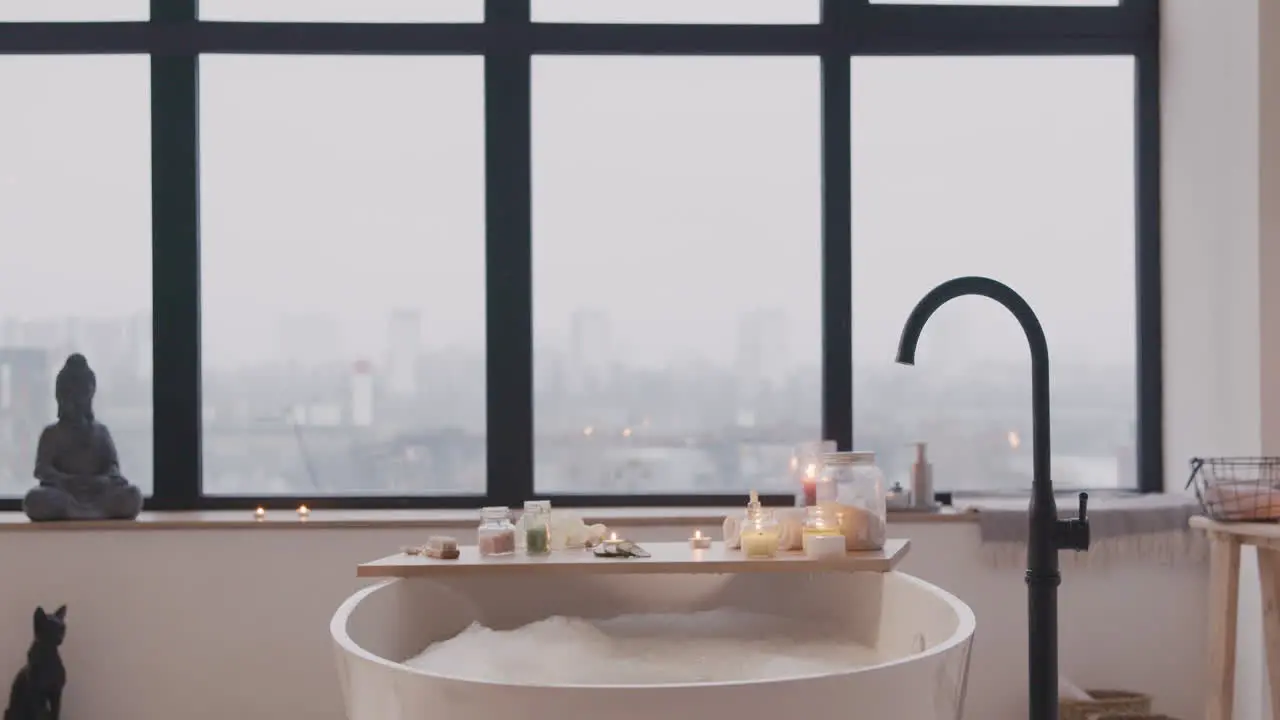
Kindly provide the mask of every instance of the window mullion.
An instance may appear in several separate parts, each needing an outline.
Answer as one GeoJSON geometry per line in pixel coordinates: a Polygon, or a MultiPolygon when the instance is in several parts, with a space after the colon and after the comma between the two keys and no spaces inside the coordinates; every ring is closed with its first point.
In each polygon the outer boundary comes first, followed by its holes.
{"type": "Polygon", "coordinates": [[[822,271],[822,430],[824,439],[835,440],[841,450],[853,449],[852,296],[852,236],[851,100],[850,55],[845,43],[850,25],[850,12],[857,10],[842,0],[824,0],[822,15],[826,45],[821,58],[822,271]]]}
{"type": "MultiPolygon", "coordinates": [[[[151,60],[152,245],[153,323],[154,493],[150,507],[162,509],[196,508],[200,493],[201,445],[200,294],[198,191],[198,59],[194,54],[152,55],[151,60]]],[[[152,23],[186,23],[196,21],[196,0],[152,0],[152,23]]]]}
{"type": "Polygon", "coordinates": [[[486,24],[509,40],[499,48],[492,48],[485,58],[486,326],[487,466],[486,496],[489,503],[512,506],[532,496],[534,455],[532,288],[531,111],[531,57],[527,40],[530,21],[530,0],[488,0],[486,10],[486,24]]]}

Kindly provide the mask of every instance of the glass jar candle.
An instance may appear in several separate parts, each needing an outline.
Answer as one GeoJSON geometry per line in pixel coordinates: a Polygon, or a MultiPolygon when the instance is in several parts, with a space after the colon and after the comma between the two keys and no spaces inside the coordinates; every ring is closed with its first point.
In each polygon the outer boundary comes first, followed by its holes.
{"type": "Polygon", "coordinates": [[[526,555],[543,555],[550,552],[550,506],[540,501],[526,501],[522,518],[526,555]]]}
{"type": "Polygon", "coordinates": [[[807,552],[809,538],[813,536],[837,536],[842,534],[839,521],[840,514],[837,505],[833,502],[824,502],[823,504],[806,507],[806,516],[802,532],[802,548],[807,552]]]}
{"type": "Polygon", "coordinates": [[[777,554],[780,537],[780,528],[776,519],[770,511],[761,509],[756,511],[748,513],[743,523],[740,537],[741,547],[747,558],[772,558],[777,554]]]}
{"type": "Polygon", "coordinates": [[[886,537],[887,516],[885,478],[875,462],[875,453],[867,451],[827,453],[823,458],[823,477],[834,485],[835,493],[834,506],[841,532],[845,537],[847,550],[878,550],[883,548],[886,537]]]}
{"type": "Polygon", "coordinates": [[[514,553],[516,548],[515,528],[510,519],[510,513],[506,507],[486,507],[481,509],[481,521],[477,531],[478,549],[481,557],[509,555],[514,553]]]}

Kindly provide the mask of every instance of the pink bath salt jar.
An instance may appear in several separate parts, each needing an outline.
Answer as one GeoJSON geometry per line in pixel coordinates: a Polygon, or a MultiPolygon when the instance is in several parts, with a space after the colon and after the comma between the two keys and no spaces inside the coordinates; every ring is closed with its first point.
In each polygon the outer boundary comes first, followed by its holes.
{"type": "Polygon", "coordinates": [[[486,507],[481,509],[481,522],[477,530],[479,554],[483,557],[509,555],[514,553],[516,549],[516,529],[510,518],[509,510],[505,507],[486,507]]]}

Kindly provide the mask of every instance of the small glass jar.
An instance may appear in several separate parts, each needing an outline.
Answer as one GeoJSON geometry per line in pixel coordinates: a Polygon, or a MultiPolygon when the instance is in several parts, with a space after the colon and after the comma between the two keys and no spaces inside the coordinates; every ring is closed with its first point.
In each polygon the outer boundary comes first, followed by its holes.
{"type": "Polygon", "coordinates": [[[529,555],[544,555],[550,553],[550,504],[542,501],[526,501],[524,505],[524,512],[521,519],[523,528],[525,552],[529,555]]]}
{"type": "Polygon", "coordinates": [[[516,531],[516,539],[517,551],[522,552],[526,551],[526,544],[527,536],[525,522],[526,514],[532,503],[540,507],[550,514],[551,510],[551,501],[547,500],[536,500],[534,501],[525,501],[524,506],[526,513],[522,513],[515,523],[516,531]]]}
{"type": "Polygon", "coordinates": [[[486,507],[481,509],[481,521],[477,531],[477,535],[479,554],[483,557],[509,555],[515,553],[516,533],[515,528],[510,519],[510,513],[506,507],[486,507]]]}
{"type": "Polygon", "coordinates": [[[824,502],[824,503],[806,508],[806,516],[802,531],[802,549],[808,551],[808,541],[810,537],[820,535],[841,535],[838,507],[834,502],[824,502]]]}
{"type": "Polygon", "coordinates": [[[749,558],[772,558],[777,554],[780,538],[780,525],[770,510],[760,509],[748,513],[744,520],[741,530],[740,540],[743,553],[749,558]]]}
{"type": "Polygon", "coordinates": [[[880,550],[885,544],[887,520],[885,477],[875,463],[875,453],[867,451],[827,453],[823,458],[822,476],[831,482],[835,489],[835,507],[841,532],[845,536],[847,550],[880,550]]]}

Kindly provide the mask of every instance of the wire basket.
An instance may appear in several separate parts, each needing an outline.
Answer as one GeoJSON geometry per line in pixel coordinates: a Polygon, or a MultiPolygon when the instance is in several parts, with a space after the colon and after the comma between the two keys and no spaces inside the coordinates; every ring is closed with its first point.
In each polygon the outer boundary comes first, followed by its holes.
{"type": "Polygon", "coordinates": [[[1213,520],[1227,522],[1268,522],[1280,520],[1280,457],[1217,457],[1213,458],[1193,458],[1190,463],[1192,471],[1186,486],[1194,489],[1197,499],[1207,515],[1213,520]]]}

